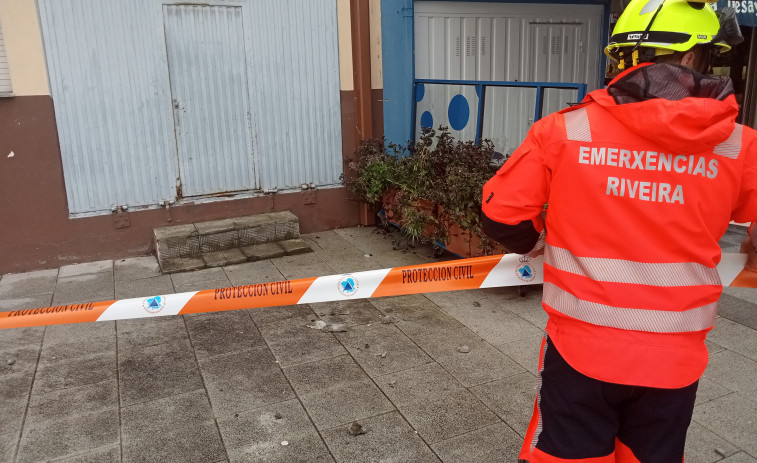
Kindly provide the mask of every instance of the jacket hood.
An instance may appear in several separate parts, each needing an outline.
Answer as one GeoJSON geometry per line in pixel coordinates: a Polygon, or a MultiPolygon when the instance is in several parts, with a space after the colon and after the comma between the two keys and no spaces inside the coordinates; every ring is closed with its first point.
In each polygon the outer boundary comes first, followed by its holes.
{"type": "Polygon", "coordinates": [[[591,92],[585,100],[595,101],[631,131],[654,141],[671,152],[680,153],[693,153],[712,148],[727,139],[733,131],[739,108],[734,95],[733,85],[729,77],[704,75],[682,66],[661,63],[637,66],[621,74],[612,81],[606,89],[591,92]]]}

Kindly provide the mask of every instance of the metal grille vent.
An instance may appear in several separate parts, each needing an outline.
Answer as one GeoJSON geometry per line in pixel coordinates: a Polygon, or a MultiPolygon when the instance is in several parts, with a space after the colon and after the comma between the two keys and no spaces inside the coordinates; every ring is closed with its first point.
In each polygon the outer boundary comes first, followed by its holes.
{"type": "Polygon", "coordinates": [[[476,55],[477,51],[477,37],[473,36],[474,37],[466,37],[466,52],[465,52],[467,57],[474,56],[476,55]]]}
{"type": "Polygon", "coordinates": [[[486,56],[486,37],[481,37],[480,49],[481,51],[481,56],[486,56]]]}
{"type": "Polygon", "coordinates": [[[461,39],[458,35],[458,37],[456,37],[456,57],[460,57],[461,51],[461,39]]]}
{"type": "Polygon", "coordinates": [[[562,37],[560,36],[553,36],[552,39],[551,53],[554,54],[561,54],[562,46],[562,37]]]}

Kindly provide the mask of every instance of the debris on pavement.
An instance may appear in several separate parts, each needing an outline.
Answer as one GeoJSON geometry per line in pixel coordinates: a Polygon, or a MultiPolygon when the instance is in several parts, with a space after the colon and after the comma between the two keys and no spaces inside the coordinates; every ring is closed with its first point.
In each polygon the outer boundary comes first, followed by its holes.
{"type": "Polygon", "coordinates": [[[470,352],[470,350],[469,346],[466,345],[462,345],[457,348],[457,351],[461,353],[466,353],[466,354],[470,352]]]}
{"type": "Polygon", "coordinates": [[[350,425],[348,431],[351,435],[355,436],[366,433],[366,431],[361,424],[356,421],[350,425]]]}
{"type": "Polygon", "coordinates": [[[322,320],[317,320],[306,325],[308,328],[320,330],[326,332],[346,332],[347,328],[346,324],[342,323],[337,323],[329,324],[322,320]]]}
{"type": "Polygon", "coordinates": [[[283,446],[288,446],[289,444],[289,442],[287,441],[282,441],[281,444],[283,446]]]}
{"type": "Polygon", "coordinates": [[[16,360],[12,358],[10,359],[8,359],[7,364],[10,365],[14,365],[16,362],[16,360]]]}
{"type": "Polygon", "coordinates": [[[336,323],[332,324],[327,324],[322,330],[322,331],[335,333],[333,332],[346,332],[347,330],[346,324],[342,323],[336,323]]]}
{"type": "Polygon", "coordinates": [[[306,325],[308,327],[314,329],[321,330],[327,325],[325,321],[321,320],[316,320],[311,323],[306,325]]]}
{"type": "Polygon", "coordinates": [[[476,307],[481,307],[481,304],[477,301],[473,301],[473,306],[476,307]]]}
{"type": "Polygon", "coordinates": [[[282,419],[282,415],[280,413],[276,412],[274,416],[275,419],[278,420],[282,419]]]}

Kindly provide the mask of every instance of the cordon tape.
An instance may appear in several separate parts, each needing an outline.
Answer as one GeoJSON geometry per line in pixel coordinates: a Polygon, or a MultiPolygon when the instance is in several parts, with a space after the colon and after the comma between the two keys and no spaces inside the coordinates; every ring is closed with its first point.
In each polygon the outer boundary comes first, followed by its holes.
{"type": "MultiPolygon", "coordinates": [[[[507,254],[343,274],[256,284],[138,298],[30,309],[0,311],[0,329],[101,321],[119,320],[269,307],[448,291],[538,284],[543,283],[542,265],[543,257],[531,258],[514,254],[507,254]]],[[[746,260],[746,254],[724,254],[718,269],[724,286],[757,287],[757,273],[742,271],[746,260]]]]}

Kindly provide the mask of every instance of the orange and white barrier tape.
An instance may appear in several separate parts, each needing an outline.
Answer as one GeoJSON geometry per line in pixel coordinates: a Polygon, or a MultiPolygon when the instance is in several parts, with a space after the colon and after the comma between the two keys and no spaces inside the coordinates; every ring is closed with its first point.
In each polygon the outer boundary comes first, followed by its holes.
{"type": "MultiPolygon", "coordinates": [[[[313,303],[458,290],[538,284],[543,283],[542,257],[533,258],[512,254],[507,254],[337,275],[282,281],[130,299],[0,312],[0,329],[99,321],[130,319],[313,303]]],[[[757,275],[742,271],[747,256],[742,254],[725,254],[718,268],[724,285],[757,287],[757,275]]]]}

